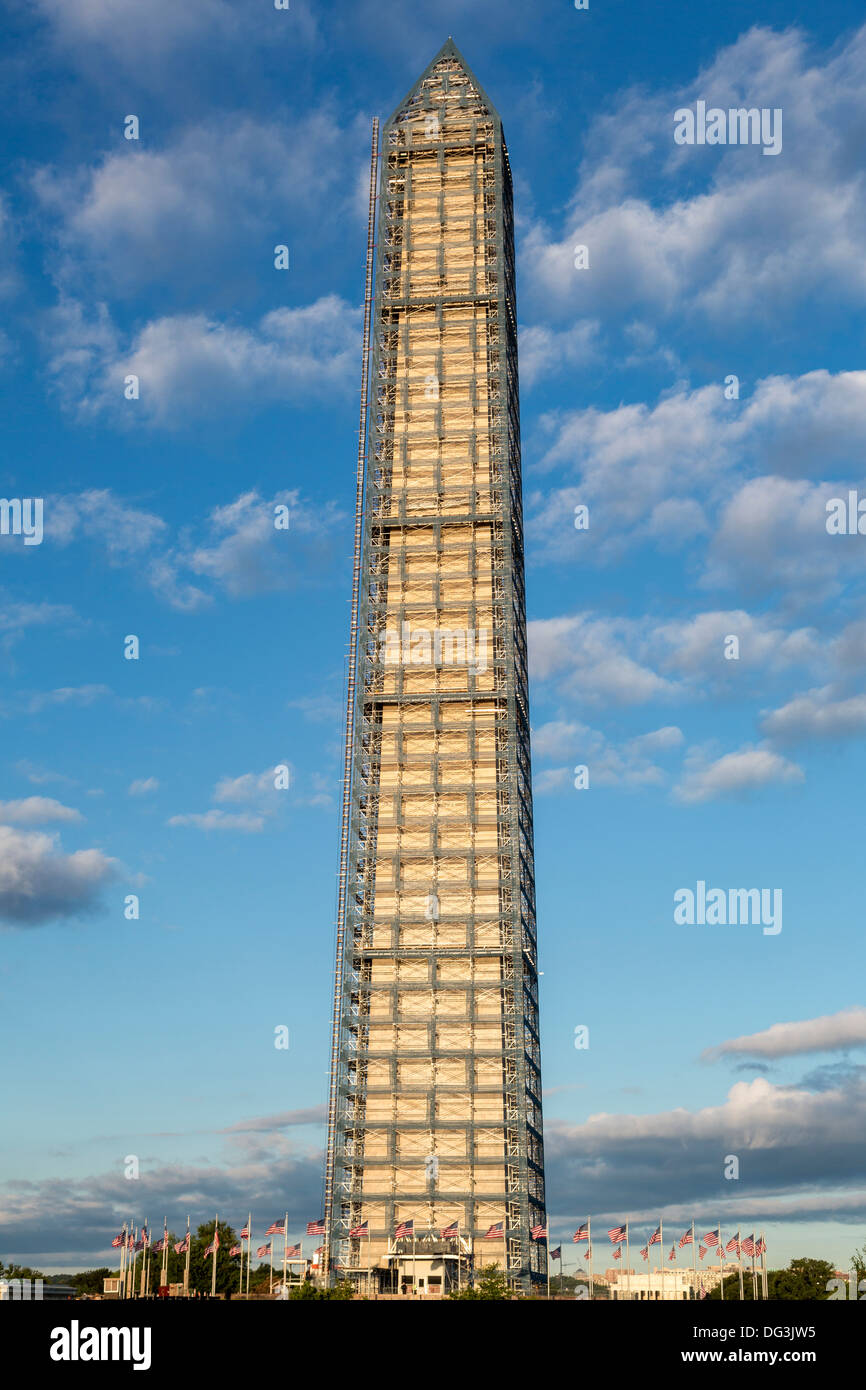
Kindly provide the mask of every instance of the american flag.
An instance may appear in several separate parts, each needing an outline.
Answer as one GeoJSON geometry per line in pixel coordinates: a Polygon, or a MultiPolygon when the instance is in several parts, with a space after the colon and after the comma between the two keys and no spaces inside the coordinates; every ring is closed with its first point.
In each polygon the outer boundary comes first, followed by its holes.
{"type": "Polygon", "coordinates": [[[125,1242],[125,1237],[122,1233],[121,1235],[114,1237],[111,1243],[112,1248],[118,1248],[122,1246],[125,1242]]]}
{"type": "Polygon", "coordinates": [[[741,1249],[746,1255],[753,1256],[756,1252],[756,1247],[753,1235],[749,1235],[741,1240],[741,1249]]]}
{"type": "Polygon", "coordinates": [[[735,1253],[740,1254],[740,1243],[736,1235],[730,1239],[725,1248],[728,1253],[734,1252],[735,1253]]]}
{"type": "Polygon", "coordinates": [[[703,1245],[699,1245],[699,1259],[703,1261],[703,1259],[707,1253],[707,1249],[703,1245]]]}
{"type": "Polygon", "coordinates": [[[532,1240],[539,1240],[547,1237],[547,1228],[543,1225],[537,1225],[532,1227],[530,1232],[532,1240]]]}
{"type": "Polygon", "coordinates": [[[242,1254],[242,1247],[239,1245],[235,1245],[231,1247],[229,1253],[230,1257],[238,1256],[242,1254]]]}
{"type": "Polygon", "coordinates": [[[702,1282],[700,1288],[700,1299],[705,1299],[707,1294],[702,1282]]]}
{"type": "Polygon", "coordinates": [[[712,1248],[719,1243],[719,1230],[718,1228],[705,1234],[702,1238],[703,1243],[708,1247],[712,1248]]]}
{"type": "Polygon", "coordinates": [[[263,1245],[257,1249],[257,1257],[263,1257],[269,1255],[273,1244],[269,1241],[267,1244],[263,1245]]]}
{"type": "Polygon", "coordinates": [[[491,1225],[484,1235],[483,1239],[496,1239],[501,1238],[504,1234],[504,1222],[500,1221],[491,1225]]]}
{"type": "Polygon", "coordinates": [[[134,1244],[134,1248],[136,1251],[146,1249],[146,1238],[139,1238],[134,1244]]]}
{"type": "Polygon", "coordinates": [[[266,1231],[265,1235],[282,1234],[284,1233],[285,1220],[283,1220],[273,1223],[266,1231]]]}
{"type": "Polygon", "coordinates": [[[245,1226],[240,1233],[240,1240],[249,1239],[249,1229],[245,1226]]]}
{"type": "Polygon", "coordinates": [[[588,1228],[588,1224],[583,1224],[578,1228],[573,1237],[573,1243],[579,1243],[589,1239],[588,1228]]]}
{"type": "Polygon", "coordinates": [[[608,1234],[612,1243],[616,1244],[625,1241],[626,1237],[626,1225],[621,1225],[609,1229],[608,1234]]]}
{"type": "Polygon", "coordinates": [[[675,1245],[672,1245],[670,1254],[668,1258],[669,1262],[676,1260],[676,1249],[675,1245]]]}
{"type": "Polygon", "coordinates": [[[459,1234],[459,1222],[455,1221],[443,1230],[441,1234],[443,1239],[448,1239],[457,1238],[459,1234]]]}
{"type": "Polygon", "coordinates": [[[287,1248],[286,1253],[286,1258],[291,1259],[300,1257],[301,1253],[301,1248],[300,1243],[287,1248]]]}
{"type": "Polygon", "coordinates": [[[562,1249],[561,1245],[554,1249],[549,1251],[549,1259],[557,1259],[561,1261],[562,1257],[562,1249]]]}
{"type": "Polygon", "coordinates": [[[368,1235],[369,1225],[368,1221],[364,1221],[363,1223],[350,1229],[349,1234],[350,1238],[360,1238],[368,1235]]]}
{"type": "Polygon", "coordinates": [[[661,1242],[661,1226],[659,1226],[648,1242],[648,1246],[652,1246],[653,1244],[661,1242]]]}
{"type": "Polygon", "coordinates": [[[185,1254],[188,1248],[188,1243],[189,1237],[185,1236],[183,1240],[175,1244],[174,1249],[177,1255],[185,1254]]]}
{"type": "Polygon", "coordinates": [[[414,1236],[414,1219],[399,1223],[394,1234],[394,1239],[402,1239],[410,1236],[414,1236]]]}
{"type": "Polygon", "coordinates": [[[218,1233],[216,1229],[214,1240],[204,1251],[204,1258],[218,1251],[220,1245],[218,1233]]]}
{"type": "Polygon", "coordinates": [[[693,1243],[692,1231],[689,1228],[679,1240],[679,1248],[683,1248],[685,1246],[693,1243]]]}
{"type": "Polygon", "coordinates": [[[157,1241],[153,1248],[154,1253],[160,1253],[167,1249],[168,1243],[166,1236],[157,1241]]]}
{"type": "Polygon", "coordinates": [[[622,1250],[620,1245],[616,1250],[613,1255],[614,1260],[621,1258],[622,1254],[622,1250]]]}
{"type": "Polygon", "coordinates": [[[585,1253],[587,1260],[591,1260],[592,1256],[592,1247],[588,1246],[587,1250],[585,1253]]]}
{"type": "Polygon", "coordinates": [[[648,1258],[648,1247],[643,1247],[645,1248],[641,1248],[640,1253],[641,1257],[646,1261],[648,1258]]]}
{"type": "Polygon", "coordinates": [[[766,1251],[766,1244],[765,1240],[762,1236],[756,1244],[755,1253],[762,1256],[766,1251]]]}
{"type": "Polygon", "coordinates": [[[308,1236],[325,1235],[325,1217],[307,1223],[306,1232],[308,1236]]]}

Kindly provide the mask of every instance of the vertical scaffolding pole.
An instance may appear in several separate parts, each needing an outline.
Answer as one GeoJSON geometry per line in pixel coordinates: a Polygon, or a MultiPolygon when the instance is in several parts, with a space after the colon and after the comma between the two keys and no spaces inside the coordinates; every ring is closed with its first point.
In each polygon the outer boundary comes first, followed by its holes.
{"type": "Polygon", "coordinates": [[[376,180],[378,159],[379,121],[375,117],[372,122],[362,357],[362,372],[356,481],[356,499],[353,568],[342,801],[342,815],[336,933],[336,950],[328,1114],[328,1139],[325,1182],[325,1236],[323,1250],[323,1271],[326,1282],[330,1283],[332,1263],[332,1211],[334,1191],[335,1152],[343,982],[343,957],[347,908],[347,869],[351,811],[354,705],[357,656],[359,599],[369,384],[369,357],[375,226],[376,180]]]}

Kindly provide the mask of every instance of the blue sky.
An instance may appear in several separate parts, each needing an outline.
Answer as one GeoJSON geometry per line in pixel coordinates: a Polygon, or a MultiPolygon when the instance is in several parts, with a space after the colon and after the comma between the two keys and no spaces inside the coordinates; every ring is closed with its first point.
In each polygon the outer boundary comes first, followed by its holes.
{"type": "Polygon", "coordinates": [[[865,537],[827,535],[826,500],[866,489],[862,144],[866,118],[866,30],[853,3],[622,4],[442,3],[394,15],[393,6],[151,1],[44,4],[6,6],[0,236],[0,380],[4,498],[44,498],[43,543],[0,535],[0,994],[8,1066],[2,1084],[0,1253],[51,1269],[102,1263],[119,1220],[254,1215],[256,1234],[288,1207],[291,1232],[320,1213],[337,849],[342,689],[346,648],[370,117],[386,117],[450,33],[502,114],[515,182],[548,1183],[554,1240],[586,1218],[629,1220],[638,1236],[658,1223],[767,1229],[772,1264],[809,1252],[843,1266],[864,1237],[863,1133],[866,1110],[859,831],[866,722],[865,537]],[[674,110],[697,103],[783,109],[783,151],[674,144],[674,110]],[[697,885],[783,890],[783,927],[676,925],[672,895],[697,885]],[[291,788],[275,792],[269,772],[289,765],[291,788]],[[271,525],[278,503],[292,512],[287,533],[271,525]],[[274,270],[273,246],[285,243],[291,269],[274,270]],[[589,246],[589,270],[574,269],[574,245],[589,246]],[[140,660],[123,659],[126,635],[140,638],[140,660]],[[140,399],[123,399],[127,374],[140,377],[140,399]],[[726,1155],[740,1157],[739,1180],[723,1179],[726,1155]],[[127,115],[139,116],[140,140],[123,139],[127,115]],[[589,789],[573,788],[575,765],[589,767],[589,789]],[[141,1162],[137,1183],[122,1176],[128,1154],[141,1162]],[[279,1024],[291,1030],[288,1052],[272,1045],[279,1024]],[[572,525],[579,503],[589,506],[589,530],[572,525]]]}

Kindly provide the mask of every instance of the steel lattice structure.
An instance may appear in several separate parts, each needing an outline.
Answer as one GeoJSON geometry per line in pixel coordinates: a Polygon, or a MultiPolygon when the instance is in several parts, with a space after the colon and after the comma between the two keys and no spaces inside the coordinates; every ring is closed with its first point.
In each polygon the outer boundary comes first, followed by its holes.
{"type": "Polygon", "coordinates": [[[546,1225],[543,1165],[512,197],[509,161],[499,116],[450,39],[383,128],[371,327],[370,416],[365,468],[358,596],[357,675],[350,688],[350,742],[344,830],[344,879],[338,937],[326,1203],[326,1258],[351,1274],[386,1266],[396,1225],[411,1218],[418,1238],[459,1221],[464,1250],[474,1243],[476,1263],[498,1260],[522,1286],[546,1276],[546,1247],[531,1238],[531,1227],[546,1225]],[[504,1238],[481,1240],[501,1220],[504,1238]],[[348,1236],[366,1221],[366,1239],[348,1236]]]}

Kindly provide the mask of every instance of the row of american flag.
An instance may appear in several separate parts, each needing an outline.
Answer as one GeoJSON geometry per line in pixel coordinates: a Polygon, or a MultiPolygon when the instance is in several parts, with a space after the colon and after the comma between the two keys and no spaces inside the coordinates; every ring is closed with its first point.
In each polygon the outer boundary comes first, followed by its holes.
{"type": "MultiPolygon", "coordinates": [[[[112,1239],[112,1248],[136,1252],[152,1249],[153,1253],[161,1253],[172,1247],[166,1226],[163,1237],[154,1243],[150,1239],[146,1221],[140,1229],[130,1226],[112,1239]]],[[[325,1220],[321,1219],[307,1223],[306,1231],[308,1236],[320,1236],[325,1234],[325,1220]]],[[[266,1236],[286,1235],[286,1220],[283,1218],[271,1224],[265,1233],[266,1236]]],[[[190,1249],[190,1232],[188,1228],[185,1237],[172,1246],[177,1255],[187,1254],[190,1249]]],[[[205,1258],[214,1254],[220,1249],[219,1228],[216,1224],[213,1240],[204,1251],[205,1258]]],[[[301,1244],[290,1246],[284,1252],[289,1259],[301,1257],[301,1244]]],[[[257,1256],[266,1257],[272,1252],[272,1242],[268,1242],[257,1249],[257,1256]]],[[[239,1234],[239,1241],[250,1240],[250,1225],[246,1222],[239,1234]]],[[[236,1244],[229,1249],[229,1255],[233,1257],[242,1255],[242,1245],[236,1244]]]]}
{"type": "MultiPolygon", "coordinates": [[[[701,1235],[698,1244],[698,1255],[701,1260],[712,1250],[741,1257],[762,1256],[766,1250],[766,1243],[762,1235],[757,1240],[753,1234],[740,1238],[739,1231],[724,1244],[720,1226],[701,1235]]],[[[142,1251],[152,1247],[146,1222],[140,1229],[126,1228],[111,1241],[112,1248],[125,1248],[129,1251],[142,1251]]],[[[628,1239],[628,1223],[609,1228],[607,1234],[615,1249],[613,1259],[621,1259],[622,1246],[628,1239]]],[[[677,1251],[695,1243],[694,1225],[671,1245],[668,1261],[673,1262],[677,1256],[677,1251]]],[[[572,1239],[575,1244],[586,1243],[585,1257],[592,1259],[590,1225],[588,1221],[579,1227],[572,1239]]],[[[397,1223],[393,1235],[394,1240],[415,1237],[414,1218],[397,1223]]],[[[662,1242],[662,1227],[661,1222],[639,1253],[648,1262],[650,1247],[662,1242]]],[[[504,1221],[491,1224],[481,1239],[503,1239],[505,1232],[504,1221]]],[[[307,1222],[306,1230],[307,1236],[323,1236],[325,1232],[325,1218],[307,1222]]],[[[272,1223],[265,1232],[265,1236],[286,1235],[286,1222],[283,1218],[272,1223]]],[[[455,1221],[440,1231],[440,1239],[456,1239],[460,1232],[460,1223],[455,1221]]],[[[369,1223],[365,1221],[349,1230],[350,1238],[366,1238],[369,1234],[369,1223]]],[[[176,1255],[186,1254],[190,1247],[190,1233],[188,1229],[185,1237],[173,1245],[176,1255]]],[[[548,1232],[545,1225],[536,1225],[530,1229],[533,1240],[547,1240],[548,1232]]],[[[167,1227],[162,1238],[152,1245],[155,1254],[170,1248],[167,1227]]],[[[217,1227],[213,1240],[204,1252],[205,1257],[213,1255],[220,1248],[219,1231],[217,1227]]],[[[287,1258],[300,1258],[302,1245],[296,1244],[286,1249],[287,1258]]],[[[272,1241],[257,1248],[257,1257],[265,1257],[272,1253],[272,1241]]],[[[549,1250],[549,1259],[561,1259],[562,1246],[549,1250]]],[[[245,1224],[240,1233],[240,1241],[250,1239],[249,1225],[245,1224]]],[[[242,1246],[236,1243],[229,1251],[230,1256],[241,1256],[242,1246]]]]}
{"type": "MultiPolygon", "coordinates": [[[[748,1256],[762,1256],[766,1250],[766,1243],[762,1235],[756,1240],[754,1234],[741,1238],[739,1231],[724,1245],[721,1228],[717,1227],[701,1236],[698,1245],[698,1256],[702,1261],[710,1250],[716,1250],[719,1255],[724,1253],[735,1254],[738,1259],[744,1254],[748,1256]]],[[[609,1228],[608,1235],[612,1243],[618,1247],[613,1256],[614,1260],[622,1257],[622,1245],[628,1238],[627,1224],[609,1228]]],[[[672,1244],[668,1260],[676,1260],[677,1250],[696,1243],[693,1226],[672,1244]]],[[[639,1253],[646,1262],[649,1257],[649,1251],[652,1246],[662,1241],[662,1228],[661,1222],[639,1253]]],[[[590,1240],[588,1223],[579,1228],[572,1239],[576,1243],[590,1240]]],[[[591,1248],[586,1253],[591,1255],[591,1248]]]]}

